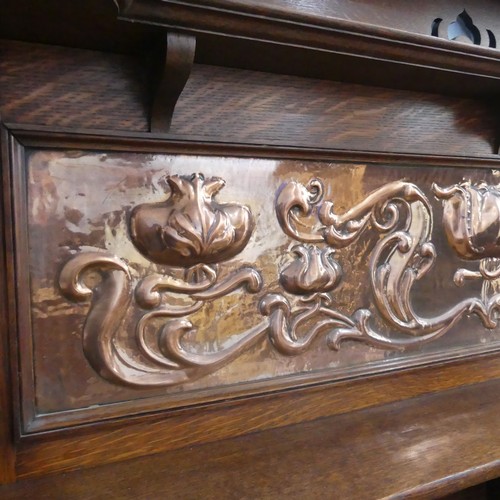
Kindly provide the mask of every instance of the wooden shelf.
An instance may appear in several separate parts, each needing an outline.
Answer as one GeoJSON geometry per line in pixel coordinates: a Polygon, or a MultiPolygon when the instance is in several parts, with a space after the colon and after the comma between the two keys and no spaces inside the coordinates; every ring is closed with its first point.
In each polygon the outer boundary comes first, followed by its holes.
{"type": "MultiPolygon", "coordinates": [[[[441,15],[447,21],[455,18],[458,13],[456,4],[447,0],[414,2],[395,0],[386,1],[383,6],[366,4],[353,6],[344,0],[333,2],[295,2],[284,0],[263,1],[211,0],[199,1],[145,0],[121,0],[118,11],[111,0],[82,0],[70,6],[63,0],[51,0],[35,5],[29,0],[4,0],[0,22],[0,38],[121,53],[147,55],[164,39],[165,31],[172,30],[197,34],[196,63],[214,65],[385,87],[481,98],[495,96],[500,92],[500,50],[430,36],[432,20],[441,15]]],[[[459,8],[466,7],[483,30],[491,28],[500,38],[500,5],[492,1],[475,2],[467,0],[459,8]]]]}
{"type": "MultiPolygon", "coordinates": [[[[203,55],[201,62],[317,77],[397,88],[468,95],[496,94],[500,89],[500,50],[446,40],[425,34],[340,18],[346,7],[340,2],[333,16],[327,5],[312,12],[284,0],[267,3],[256,1],[244,2],[232,0],[181,1],[163,0],[120,0],[118,4],[121,19],[152,24],[203,35],[200,51],[203,55]],[[234,42],[227,41],[227,36],[239,40],[235,46],[227,47],[234,42]]],[[[393,1],[394,9],[400,9],[401,17],[416,13],[403,2],[393,1]]],[[[429,32],[432,19],[442,11],[435,8],[434,15],[425,1],[429,19],[429,32]]]]}

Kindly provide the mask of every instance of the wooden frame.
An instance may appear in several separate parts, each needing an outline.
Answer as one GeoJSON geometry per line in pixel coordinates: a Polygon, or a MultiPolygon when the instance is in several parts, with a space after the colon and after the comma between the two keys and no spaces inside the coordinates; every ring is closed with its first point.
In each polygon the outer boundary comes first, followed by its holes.
{"type": "MultiPolygon", "coordinates": [[[[398,372],[397,380],[391,377],[391,370],[402,367],[397,364],[388,370],[363,376],[362,372],[352,374],[339,380],[326,376],[295,381],[293,385],[276,386],[263,392],[248,390],[232,394],[230,401],[217,401],[221,396],[210,397],[192,407],[182,406],[165,412],[161,405],[138,403],[131,416],[130,406],[125,406],[122,414],[99,412],[90,421],[74,420],[69,428],[60,429],[56,418],[55,425],[44,426],[44,416],[35,418],[33,407],[21,411],[20,399],[29,399],[29,386],[25,385],[27,373],[22,371],[21,386],[18,385],[18,349],[29,352],[30,346],[25,336],[17,337],[19,311],[26,307],[20,293],[15,307],[16,264],[22,257],[25,234],[9,223],[14,219],[19,222],[24,216],[10,198],[12,191],[18,195],[23,191],[22,173],[18,172],[13,176],[6,164],[23,165],[23,148],[61,148],[80,147],[141,152],[194,152],[209,155],[225,155],[280,158],[362,160],[373,163],[424,164],[494,168],[499,164],[494,158],[413,155],[253,146],[233,144],[204,143],[195,139],[188,141],[145,134],[129,134],[80,130],[76,132],[30,126],[6,125],[2,130],[4,201],[3,230],[8,272],[2,284],[3,295],[8,297],[9,311],[10,355],[5,344],[0,354],[11,359],[11,384],[8,377],[3,378],[0,387],[1,402],[7,413],[13,408],[15,417],[4,420],[2,430],[7,449],[13,451],[4,455],[3,474],[4,481],[12,480],[13,476],[23,477],[109,462],[239,435],[254,431],[298,423],[416,396],[489,380],[500,376],[497,352],[464,352],[444,361],[442,356],[424,360],[425,366],[406,366],[398,372]],[[9,445],[13,429],[18,438],[17,451],[9,445]],[[126,426],[122,419],[126,414],[126,426]]],[[[26,324],[26,318],[21,314],[20,327],[26,324]]]]}
{"type": "MultiPolygon", "coordinates": [[[[359,369],[335,378],[330,374],[218,391],[174,402],[155,398],[105,405],[87,411],[42,412],[33,399],[33,373],[24,355],[31,350],[29,280],[32,273],[21,270],[30,234],[22,228],[26,218],[24,152],[80,148],[97,151],[179,154],[316,161],[361,162],[379,166],[468,167],[498,171],[498,91],[500,51],[487,40],[487,28],[500,40],[500,7],[492,0],[455,2],[443,0],[364,2],[295,2],[291,0],[132,0],[66,2],[56,0],[45,6],[11,0],[3,10],[2,36],[8,39],[2,66],[1,106],[6,125],[0,124],[0,235],[0,484],[19,480],[18,484],[0,487],[0,496],[71,494],[175,496],[221,495],[221,483],[232,496],[320,496],[331,490],[341,497],[434,497],[499,477],[500,437],[498,430],[500,375],[500,353],[496,346],[465,348],[406,363],[398,361],[373,374],[359,369]],[[168,124],[147,134],[151,100],[151,68],[147,61],[154,47],[163,46],[168,28],[168,38],[190,41],[174,58],[179,75],[164,72],[153,108],[168,124]],[[447,28],[465,8],[481,31],[482,44],[449,34],[447,28]],[[192,71],[178,103],[170,130],[168,120],[192,64],[192,71]],[[431,34],[431,26],[442,16],[441,30],[431,34]],[[64,128],[44,127],[39,124],[64,124],[64,128]]],[[[432,200],[434,215],[441,214],[441,201],[432,200]]],[[[430,176],[422,176],[422,184],[429,195],[430,176]]],[[[436,239],[444,250],[443,234],[436,239]]],[[[455,340],[446,345],[466,346],[455,340]]]]}

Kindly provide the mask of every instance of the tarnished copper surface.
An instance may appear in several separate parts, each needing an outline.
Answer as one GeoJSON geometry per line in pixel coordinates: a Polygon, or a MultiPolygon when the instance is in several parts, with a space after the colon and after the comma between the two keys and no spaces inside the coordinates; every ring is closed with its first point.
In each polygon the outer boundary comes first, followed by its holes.
{"type": "Polygon", "coordinates": [[[450,168],[400,167],[304,161],[40,150],[30,154],[27,164],[28,221],[31,312],[36,411],[46,414],[144,398],[194,402],[218,391],[226,397],[247,386],[262,390],[299,380],[336,378],[434,359],[500,348],[500,330],[497,326],[498,279],[492,203],[496,204],[497,171],[450,168]],[[472,262],[446,228],[464,224],[461,205],[441,193],[455,193],[465,177],[473,190],[482,180],[488,188],[471,219],[472,245],[485,247],[472,262]],[[432,188],[433,182],[445,188],[432,188]]]}

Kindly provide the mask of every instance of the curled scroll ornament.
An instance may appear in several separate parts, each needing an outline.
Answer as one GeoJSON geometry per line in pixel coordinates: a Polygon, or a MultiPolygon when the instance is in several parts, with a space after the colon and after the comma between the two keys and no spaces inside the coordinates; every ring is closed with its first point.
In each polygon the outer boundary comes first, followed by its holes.
{"type": "MultiPolygon", "coordinates": [[[[278,192],[276,200],[277,218],[284,232],[292,238],[313,248],[323,243],[331,254],[355,242],[363,232],[371,228],[382,234],[372,251],[368,267],[371,287],[376,308],[382,320],[390,327],[390,331],[378,331],[371,322],[372,311],[365,308],[358,309],[349,317],[331,307],[332,297],[326,293],[302,295],[301,302],[315,302],[317,322],[309,326],[309,332],[326,331],[328,347],[337,350],[344,339],[363,341],[370,346],[386,349],[403,349],[429,342],[443,335],[466,315],[477,314],[486,328],[496,328],[500,297],[491,282],[500,277],[500,268],[497,259],[500,255],[500,193],[496,187],[480,184],[463,183],[444,188],[433,185],[434,195],[444,203],[443,222],[450,246],[462,257],[471,260],[479,260],[479,271],[457,270],[454,284],[461,285],[465,279],[483,278],[483,296],[466,298],[437,316],[423,317],[417,314],[412,305],[411,294],[414,284],[428,273],[436,260],[436,251],[431,239],[433,219],[432,209],[426,196],[416,185],[403,181],[391,182],[372,192],[359,204],[342,214],[335,213],[333,202],[323,200],[323,186],[321,180],[313,179],[306,185],[293,181],[286,182],[278,192]],[[315,223],[307,225],[312,216],[315,223]]],[[[294,345],[301,344],[296,338],[296,325],[305,314],[303,306],[293,311],[284,295],[268,296],[266,313],[271,316],[272,338],[291,340],[294,345]]],[[[284,286],[288,282],[286,268],[281,275],[284,286]]],[[[288,293],[299,294],[298,288],[288,287],[288,293]]],[[[340,264],[334,261],[330,264],[340,273],[340,264]]]]}
{"type": "Polygon", "coordinates": [[[158,387],[190,382],[215,371],[231,362],[256,343],[267,336],[276,350],[286,356],[300,355],[309,349],[316,337],[326,333],[327,345],[337,351],[344,339],[356,340],[381,349],[403,349],[423,344],[441,336],[467,314],[477,314],[487,329],[496,327],[500,300],[496,280],[500,278],[500,193],[495,187],[484,184],[461,183],[445,188],[433,186],[434,195],[443,201],[443,223],[450,246],[462,259],[479,261],[479,271],[457,269],[454,283],[460,287],[468,279],[483,279],[483,296],[465,299],[435,317],[421,317],[412,307],[411,294],[413,285],[428,273],[437,258],[431,239],[433,215],[429,200],[416,185],[403,181],[391,182],[370,193],[364,200],[343,214],[336,214],[333,202],[324,200],[323,182],[315,178],[305,185],[295,181],[284,183],[276,195],[275,208],[279,224],[285,233],[299,244],[291,249],[295,258],[280,270],[279,281],[284,293],[268,293],[258,302],[262,320],[249,329],[229,335],[220,349],[209,352],[197,350],[187,336],[196,329],[188,318],[207,303],[237,291],[254,294],[263,288],[262,276],[255,268],[244,266],[227,274],[220,270],[224,262],[241,252],[250,239],[255,223],[248,207],[235,203],[220,203],[214,198],[226,183],[220,178],[205,179],[200,173],[188,177],[168,176],[169,196],[161,203],[140,205],[132,212],[129,223],[130,237],[137,249],[164,272],[152,273],[135,282],[126,261],[101,249],[79,253],[65,264],[59,276],[59,283],[62,293],[73,301],[92,301],[83,329],[83,351],[94,370],[107,380],[135,387],[158,387]],[[367,230],[374,230],[381,235],[372,251],[368,266],[370,283],[376,309],[389,331],[379,331],[373,326],[370,309],[362,308],[349,315],[335,309],[333,295],[343,278],[343,271],[335,256],[337,252],[353,243],[367,230]],[[118,332],[131,330],[124,322],[132,303],[142,311],[133,329],[135,348],[122,345],[118,332]],[[180,303],[169,300],[173,294],[188,298],[180,303]],[[90,270],[100,276],[91,283],[86,277],[90,270]],[[160,322],[153,336],[147,333],[160,322]]]}

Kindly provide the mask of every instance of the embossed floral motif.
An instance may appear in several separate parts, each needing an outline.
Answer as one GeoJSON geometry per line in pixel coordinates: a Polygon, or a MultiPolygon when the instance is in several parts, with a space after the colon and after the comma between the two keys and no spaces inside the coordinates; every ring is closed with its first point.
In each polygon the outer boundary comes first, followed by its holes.
{"type": "MultiPolygon", "coordinates": [[[[275,205],[279,222],[286,234],[303,243],[326,243],[328,247],[337,250],[350,245],[371,228],[380,234],[368,260],[369,280],[376,311],[383,322],[394,330],[379,329],[372,319],[373,311],[367,308],[359,308],[349,317],[332,307],[327,293],[305,293],[303,298],[294,306],[282,295],[274,294],[263,299],[261,312],[270,316],[270,337],[276,348],[287,355],[293,355],[308,347],[318,332],[327,331],[327,341],[329,348],[337,350],[343,340],[356,340],[381,349],[408,349],[434,340],[447,333],[464,315],[477,314],[486,328],[492,329],[497,325],[500,296],[496,289],[481,296],[464,299],[440,314],[430,317],[419,316],[412,304],[412,287],[431,270],[436,260],[436,250],[431,240],[433,221],[432,207],[424,192],[415,184],[401,180],[385,184],[367,195],[362,201],[343,213],[336,213],[334,200],[325,200],[311,189],[312,182],[322,184],[320,180],[314,179],[301,187],[294,179],[282,187],[277,196],[275,205]],[[300,325],[307,333],[296,334],[300,325]]],[[[459,276],[454,280],[482,277],[491,281],[500,276],[500,267],[487,260],[496,260],[499,250],[497,243],[500,225],[500,193],[494,186],[464,184],[444,189],[434,187],[436,195],[445,200],[445,224],[450,242],[458,253],[470,259],[482,259],[479,272],[458,269],[459,276]]],[[[300,275],[300,264],[294,264],[282,282],[283,287],[293,293],[300,293],[302,287],[292,278],[294,269],[300,275]]]]}
{"type": "Polygon", "coordinates": [[[433,184],[433,190],[437,198],[443,200],[444,209],[443,214],[443,223],[448,241],[450,245],[460,257],[469,260],[476,260],[490,257],[500,257],[500,192],[497,187],[483,183],[475,184],[468,182],[463,182],[446,188],[442,188],[433,184]]]}
{"type": "MultiPolygon", "coordinates": [[[[227,334],[228,342],[214,348],[196,349],[196,326],[188,319],[208,303],[235,292],[254,294],[261,292],[264,284],[262,275],[256,268],[243,266],[226,273],[216,263],[233,257],[245,247],[254,226],[249,208],[235,203],[218,204],[213,198],[225,184],[221,178],[205,179],[200,173],[188,177],[172,176],[167,178],[172,194],[162,203],[140,205],[131,213],[130,232],[135,246],[151,261],[169,266],[184,266],[184,272],[167,268],[144,276],[137,282],[126,261],[99,248],[79,253],[66,262],[59,276],[60,291],[72,301],[92,300],[82,335],[84,353],[95,371],[108,380],[133,387],[161,387],[191,382],[225,366],[267,337],[275,350],[284,356],[298,356],[310,349],[320,335],[325,335],[328,348],[338,350],[343,340],[360,341],[375,348],[404,350],[435,340],[446,333],[464,316],[477,315],[486,329],[497,328],[500,317],[500,191],[494,186],[464,182],[445,188],[433,187],[435,195],[444,202],[444,225],[450,245],[463,259],[480,259],[478,270],[458,269],[453,280],[459,285],[470,279],[484,279],[481,297],[474,296],[463,299],[441,313],[428,317],[420,316],[413,307],[412,294],[414,284],[428,274],[436,261],[437,253],[431,240],[433,225],[432,206],[424,193],[415,184],[402,180],[383,185],[370,193],[360,202],[343,213],[336,213],[334,200],[323,200],[323,182],[315,178],[304,184],[291,180],[281,186],[276,195],[275,210],[281,228],[292,239],[300,243],[292,249],[297,258],[280,269],[279,281],[286,293],[267,293],[259,299],[260,321],[245,330],[227,334]],[[366,284],[371,288],[373,303],[348,313],[340,311],[330,292],[339,285],[343,272],[333,253],[357,241],[361,234],[370,230],[378,232],[378,236],[367,261],[368,274],[366,284]],[[120,331],[132,320],[136,350],[121,342],[120,331]],[[91,287],[84,278],[89,270],[99,272],[102,279],[91,287]],[[132,306],[142,309],[140,317],[127,313],[132,306]]],[[[206,318],[202,326],[212,327],[212,320],[206,318]]]]}
{"type": "MultiPolygon", "coordinates": [[[[63,267],[59,276],[59,286],[62,293],[72,301],[92,301],[82,332],[83,351],[88,361],[98,374],[107,380],[132,387],[160,387],[190,382],[221,368],[264,337],[268,327],[266,320],[229,336],[238,338],[229,344],[199,352],[189,347],[188,332],[196,336],[197,327],[187,318],[202,309],[206,304],[238,291],[245,294],[255,294],[263,288],[263,278],[257,269],[247,266],[238,267],[228,273],[220,272],[220,266],[211,264],[230,258],[243,249],[251,235],[253,227],[253,218],[247,207],[234,203],[220,204],[213,199],[226,182],[219,178],[206,179],[199,173],[189,177],[173,176],[166,178],[171,190],[170,198],[161,203],[140,205],[132,213],[130,221],[130,234],[135,245],[147,258],[159,264],[184,267],[184,272],[167,268],[143,276],[137,283],[127,261],[100,248],[84,251],[73,256],[63,267]],[[123,328],[130,328],[134,333],[136,349],[130,349],[119,335],[123,328]],[[99,273],[101,280],[89,286],[85,277],[89,271],[99,273]],[[143,311],[138,318],[128,311],[138,308],[143,311]]],[[[212,322],[205,321],[203,327],[211,326],[212,322]]]]}
{"type": "Polygon", "coordinates": [[[166,201],[153,204],[144,204],[135,208],[130,219],[130,230],[132,241],[141,253],[153,262],[166,265],[188,267],[198,264],[212,264],[232,258],[246,246],[254,227],[253,218],[248,207],[234,203],[219,203],[213,198],[224,187],[225,181],[217,176],[206,180],[202,174],[194,174],[189,177],[175,175],[166,177],[167,182],[171,190],[171,195],[166,201]]]}
{"type": "Polygon", "coordinates": [[[297,245],[292,250],[299,257],[285,267],[280,275],[280,281],[284,289],[291,293],[300,295],[314,293],[324,293],[332,290],[337,286],[340,281],[342,273],[341,268],[337,261],[330,259],[335,250],[327,247],[322,249],[316,246],[297,245]]]}

